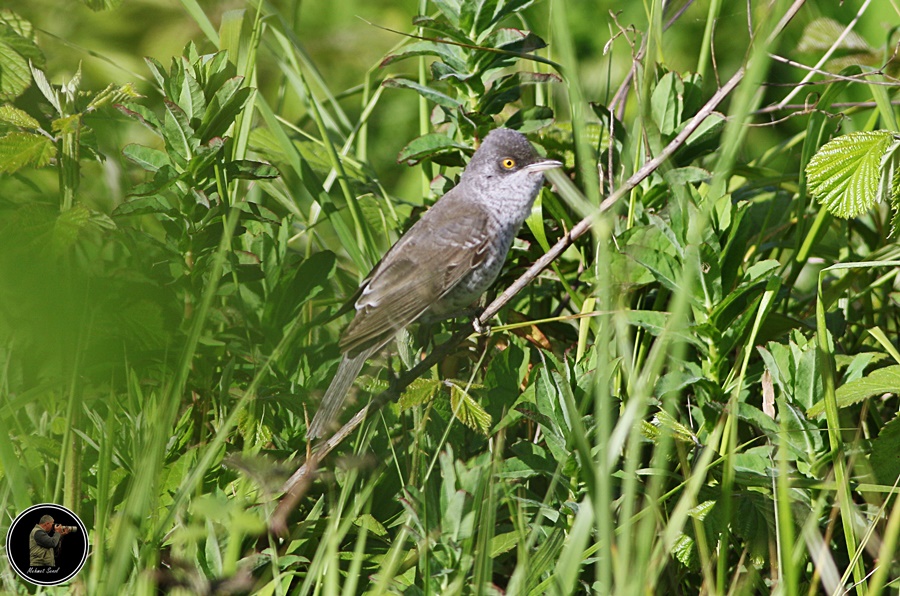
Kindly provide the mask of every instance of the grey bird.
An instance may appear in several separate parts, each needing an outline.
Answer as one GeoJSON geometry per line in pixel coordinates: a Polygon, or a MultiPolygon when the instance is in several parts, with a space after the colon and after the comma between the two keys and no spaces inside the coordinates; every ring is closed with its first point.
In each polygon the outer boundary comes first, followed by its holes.
{"type": "Polygon", "coordinates": [[[500,128],[489,133],[462,173],[459,184],[442,196],[393,246],[360,285],[355,303],[356,315],[342,335],[339,345],[344,357],[308,429],[308,439],[315,439],[332,430],[347,393],[367,359],[384,347],[399,331],[421,318],[434,321],[450,317],[473,304],[496,281],[517,232],[528,215],[542,185],[544,171],[561,166],[560,162],[540,157],[521,132],[500,128]]]}

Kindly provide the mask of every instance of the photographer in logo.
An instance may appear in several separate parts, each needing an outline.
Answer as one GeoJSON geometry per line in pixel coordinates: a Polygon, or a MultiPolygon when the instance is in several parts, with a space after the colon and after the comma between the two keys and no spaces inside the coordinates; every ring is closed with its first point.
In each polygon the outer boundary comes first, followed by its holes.
{"type": "Polygon", "coordinates": [[[71,526],[54,525],[54,518],[49,515],[43,515],[30,533],[29,540],[30,565],[34,567],[45,566],[56,567],[56,557],[62,544],[62,537],[78,528],[71,526]]]}
{"type": "Polygon", "coordinates": [[[10,525],[6,536],[5,551],[12,570],[23,580],[34,585],[55,586],[71,581],[79,572],[85,564],[90,546],[87,528],[77,514],[65,507],[51,503],[41,503],[30,507],[17,515],[10,525]]]}

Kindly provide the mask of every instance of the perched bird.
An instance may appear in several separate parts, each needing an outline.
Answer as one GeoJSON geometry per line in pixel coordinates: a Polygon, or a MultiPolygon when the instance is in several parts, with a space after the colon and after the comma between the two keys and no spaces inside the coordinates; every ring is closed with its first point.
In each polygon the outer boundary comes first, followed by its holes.
{"type": "Polygon", "coordinates": [[[561,166],[560,162],[540,157],[522,134],[508,129],[496,129],[488,134],[461,175],[459,184],[442,196],[392,247],[361,284],[355,304],[356,315],[344,332],[339,343],[343,358],[307,432],[309,439],[319,438],[332,429],[348,391],[367,359],[378,351],[402,329],[421,318],[433,321],[449,317],[473,304],[496,280],[519,228],[530,213],[534,201],[542,185],[544,170],[561,166]]]}

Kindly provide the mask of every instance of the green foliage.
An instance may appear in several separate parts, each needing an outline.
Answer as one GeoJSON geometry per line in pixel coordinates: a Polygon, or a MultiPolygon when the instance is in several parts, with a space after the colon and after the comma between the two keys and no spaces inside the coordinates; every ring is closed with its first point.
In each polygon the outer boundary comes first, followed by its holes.
{"type": "Polygon", "coordinates": [[[869,210],[875,204],[884,202],[890,204],[895,213],[900,209],[900,177],[897,172],[900,161],[900,139],[888,131],[861,131],[839,137],[822,146],[809,162],[806,169],[809,190],[834,215],[844,218],[856,217],[869,210]]]}
{"type": "MultiPolygon", "coordinates": [[[[468,148],[454,139],[459,136],[466,138],[483,138],[495,125],[493,117],[520,99],[525,86],[560,81],[556,74],[518,70],[509,73],[509,68],[524,59],[547,63],[546,59],[538,57],[535,53],[547,44],[531,31],[500,27],[502,23],[527,8],[532,2],[479,1],[475,2],[436,2],[439,13],[436,17],[418,15],[412,23],[424,31],[441,37],[405,44],[399,51],[389,54],[381,63],[381,67],[418,57],[432,56],[436,59],[430,63],[432,85],[426,85],[401,77],[388,77],[383,84],[388,87],[411,89],[436,106],[430,121],[439,131],[416,138],[402,150],[398,159],[412,165],[427,158],[444,165],[462,165],[458,150],[468,148]]],[[[532,111],[521,109],[508,117],[507,127],[528,130],[540,128],[539,121],[549,122],[553,112],[546,107],[539,116],[532,111]]]]}
{"type": "Polygon", "coordinates": [[[0,14],[0,101],[10,101],[21,95],[30,84],[29,64],[40,68],[44,66],[44,56],[35,42],[35,34],[32,24],[8,9],[1,9],[0,14]]]}
{"type": "MultiPolygon", "coordinates": [[[[844,31],[853,15],[823,5],[821,19],[798,14],[785,32],[773,30],[791,3],[750,3],[751,14],[720,11],[721,3],[686,3],[684,17],[654,4],[588,7],[565,1],[438,0],[405,17],[419,37],[405,39],[363,73],[351,59],[333,68],[334,43],[318,49],[306,4],[299,25],[268,3],[209,17],[192,1],[183,2],[193,40],[144,61],[147,84],[97,81],[96,56],[84,53],[85,69],[63,77],[41,16],[0,12],[0,428],[0,494],[7,520],[34,502],[57,501],[76,509],[91,530],[92,557],[69,589],[91,594],[171,592],[292,594],[337,593],[571,594],[884,592],[898,574],[898,332],[897,248],[885,240],[892,223],[879,201],[897,211],[896,132],[871,130],[896,121],[887,87],[826,80],[814,110],[766,121],[757,109],[781,113],[793,93],[769,81],[797,83],[791,70],[769,69],[771,54],[815,62],[833,48],[831,70],[845,67],[841,59],[875,55],[872,27],[844,31]],[[591,231],[570,241],[548,269],[502,306],[488,336],[470,335],[390,405],[375,412],[286,497],[286,484],[309,454],[305,427],[339,360],[338,341],[357,283],[435,195],[447,190],[479,137],[499,125],[519,129],[566,165],[543,191],[489,300],[587,220],[591,231]],[[740,66],[744,83],[715,108],[704,105],[740,66]],[[715,47],[717,77],[710,76],[709,47],[715,47]]],[[[398,342],[399,358],[373,358],[342,416],[345,421],[466,320],[412,330],[398,342]]],[[[162,8],[125,2],[118,10],[140,10],[150,23],[162,8]]],[[[9,572],[2,574],[4,592],[26,593],[9,572]]],[[[339,39],[357,49],[348,19],[339,39]]]]}

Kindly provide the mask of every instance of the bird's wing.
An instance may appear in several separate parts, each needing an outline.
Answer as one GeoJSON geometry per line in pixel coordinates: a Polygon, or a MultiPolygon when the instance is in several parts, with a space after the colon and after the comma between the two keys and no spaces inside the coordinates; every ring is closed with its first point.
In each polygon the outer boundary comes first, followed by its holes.
{"type": "Polygon", "coordinates": [[[342,351],[351,354],[385,343],[399,330],[414,322],[434,303],[453,288],[486,258],[492,235],[491,217],[480,205],[462,207],[459,203],[446,196],[428,211],[391,249],[363,284],[361,295],[356,304],[357,314],[342,336],[340,346],[342,351]]]}

